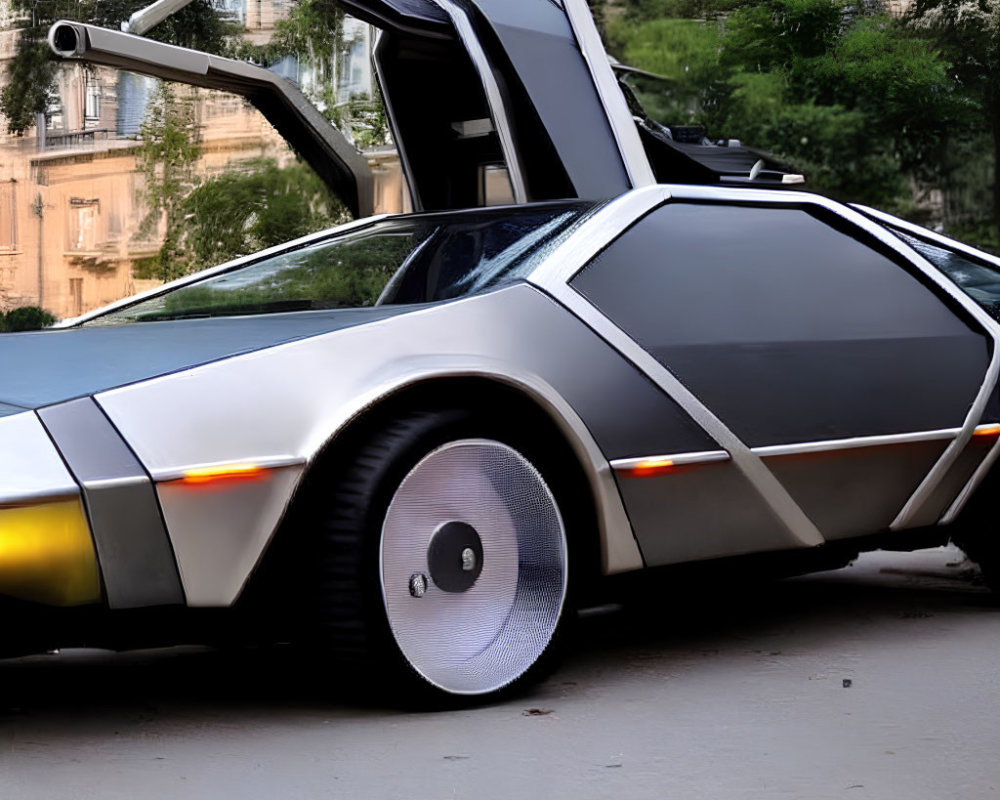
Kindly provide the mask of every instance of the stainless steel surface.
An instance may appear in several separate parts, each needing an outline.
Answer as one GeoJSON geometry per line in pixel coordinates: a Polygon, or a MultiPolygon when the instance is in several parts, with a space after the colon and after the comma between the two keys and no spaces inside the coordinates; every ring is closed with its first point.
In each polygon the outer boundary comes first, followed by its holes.
{"type": "Polygon", "coordinates": [[[651,566],[667,565],[754,552],[786,550],[802,545],[789,535],[786,523],[778,516],[759,490],[732,461],[707,463],[654,475],[639,477],[618,476],[618,483],[646,563],[651,566]]]}
{"type": "Polygon", "coordinates": [[[849,449],[890,446],[930,441],[952,440],[961,432],[960,428],[938,430],[874,436],[869,436],[801,443],[794,443],[756,447],[752,448],[753,452],[762,457],[815,453],[849,449]]]}
{"type": "Polygon", "coordinates": [[[39,410],[39,416],[58,447],[66,463],[82,486],[85,503],[96,548],[107,601],[110,608],[136,608],[148,606],[181,604],[185,601],[171,547],[149,477],[92,398],[83,398],[39,410]]]}
{"type": "Polygon", "coordinates": [[[412,468],[391,497],[381,531],[380,554],[381,585],[387,620],[397,645],[411,667],[431,684],[453,694],[487,694],[511,683],[527,671],[548,647],[560,619],[568,581],[567,542],[557,503],[543,477],[523,455],[504,443],[483,439],[460,439],[431,451],[412,468]],[[426,569],[436,581],[433,564],[428,565],[428,551],[435,533],[450,522],[466,523],[482,539],[483,568],[470,587],[451,592],[429,582],[419,604],[413,602],[413,579],[408,592],[402,588],[407,576],[426,569]]]}
{"type": "Polygon", "coordinates": [[[974,435],[956,458],[952,467],[928,495],[925,501],[924,516],[935,521],[939,521],[948,511],[958,497],[973,478],[980,465],[987,460],[995,442],[995,437],[978,436],[974,435]]]}
{"type": "Polygon", "coordinates": [[[193,470],[201,470],[224,467],[234,464],[247,464],[266,470],[279,469],[285,467],[302,467],[306,462],[306,457],[280,454],[273,455],[251,456],[234,461],[216,461],[190,464],[181,469],[151,470],[150,475],[156,483],[182,480],[193,470]]]}
{"type": "Polygon", "coordinates": [[[181,9],[192,2],[192,0],[155,0],[157,1],[132,13],[128,20],[121,25],[121,31],[138,36],[141,36],[172,14],[181,9]]]}
{"type": "Polygon", "coordinates": [[[198,607],[228,606],[236,600],[283,515],[293,491],[303,474],[301,465],[268,470],[259,480],[245,481],[238,480],[191,486],[180,480],[156,484],[156,491],[176,557],[178,569],[188,605],[198,607]]]}
{"type": "Polygon", "coordinates": [[[0,418],[0,506],[61,497],[77,497],[80,492],[80,487],[69,472],[38,417],[31,411],[0,418]]]}
{"type": "Polygon", "coordinates": [[[657,455],[631,458],[615,459],[610,462],[612,468],[617,471],[628,471],[652,461],[668,461],[677,466],[702,463],[711,463],[731,460],[728,452],[722,450],[712,451],[657,455]]]}
{"type": "MultiPolygon", "coordinates": [[[[641,568],[642,561],[608,463],[581,417],[545,378],[547,372],[562,370],[567,352],[574,352],[585,329],[533,287],[522,284],[425,310],[306,339],[103,393],[96,398],[153,476],[178,476],[195,464],[238,463],[270,457],[311,460],[339,430],[370,405],[406,386],[441,377],[486,377],[514,387],[539,404],[566,435],[580,462],[596,501],[604,571],[611,573],[641,568]],[[206,412],[196,417],[183,411],[195,405],[206,412]],[[204,397],[213,397],[212,407],[205,407],[204,397]]],[[[213,504],[233,511],[210,511],[207,495],[160,482],[158,492],[189,603],[224,606],[232,602],[262,551],[302,469],[289,467],[273,471],[274,481],[232,486],[232,498],[214,496],[213,504]],[[254,516],[242,505],[248,502],[261,505],[261,516],[254,516]],[[211,516],[211,523],[199,517],[199,509],[211,516]]]]}
{"type": "Polygon", "coordinates": [[[635,122],[612,70],[605,50],[586,0],[565,0],[564,7],[575,37],[592,78],[617,144],[632,187],[636,188],[654,185],[656,180],[641,142],[635,122]]]}
{"type": "Polygon", "coordinates": [[[528,199],[522,167],[510,123],[505,101],[488,58],[480,43],[464,9],[450,0],[434,0],[449,16],[461,40],[477,71],[489,105],[492,119],[504,154],[515,202],[524,203],[528,199]]]}
{"type": "Polygon", "coordinates": [[[943,452],[948,439],[932,439],[882,445],[793,452],[764,456],[764,463],[782,483],[807,515],[813,520],[827,540],[837,540],[886,530],[902,506],[943,452]]]}

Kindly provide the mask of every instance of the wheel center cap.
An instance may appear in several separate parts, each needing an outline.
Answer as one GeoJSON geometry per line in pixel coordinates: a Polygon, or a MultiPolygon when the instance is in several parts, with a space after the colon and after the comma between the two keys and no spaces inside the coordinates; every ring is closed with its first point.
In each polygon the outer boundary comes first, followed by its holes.
{"type": "Polygon", "coordinates": [[[458,593],[466,591],[473,586],[481,573],[483,565],[483,549],[481,540],[476,530],[465,522],[451,521],[440,526],[433,534],[428,549],[428,564],[431,577],[437,587],[445,592],[458,593]]]}

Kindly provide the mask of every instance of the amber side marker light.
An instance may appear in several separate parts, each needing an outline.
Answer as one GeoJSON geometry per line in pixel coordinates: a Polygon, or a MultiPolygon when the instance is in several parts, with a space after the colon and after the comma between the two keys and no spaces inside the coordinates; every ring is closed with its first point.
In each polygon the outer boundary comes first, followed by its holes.
{"type": "Polygon", "coordinates": [[[30,504],[0,506],[0,594],[49,605],[63,606],[80,605],[97,602],[101,599],[101,588],[95,550],[83,506],[78,497],[30,504]]]}
{"type": "Polygon", "coordinates": [[[251,463],[236,463],[186,470],[180,480],[185,485],[202,485],[222,481],[230,481],[237,480],[242,481],[259,480],[267,476],[268,469],[260,465],[251,463]]]}
{"type": "Polygon", "coordinates": [[[993,437],[1000,436],[1000,424],[990,424],[978,426],[974,431],[973,436],[989,436],[993,437]]]}
{"type": "Polygon", "coordinates": [[[670,471],[675,465],[674,460],[663,458],[653,458],[644,460],[624,471],[624,474],[630,477],[649,477],[664,474],[670,471]]]}

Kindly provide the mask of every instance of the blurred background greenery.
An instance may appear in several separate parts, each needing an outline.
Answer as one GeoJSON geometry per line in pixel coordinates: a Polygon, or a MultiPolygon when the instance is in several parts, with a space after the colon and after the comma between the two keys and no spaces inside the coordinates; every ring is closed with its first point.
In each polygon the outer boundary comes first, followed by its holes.
{"type": "Polygon", "coordinates": [[[738,139],[745,145],[767,150],[807,177],[807,188],[843,200],[875,205],[995,252],[1000,244],[1000,7],[995,0],[623,0],[595,2],[591,4],[610,53],[624,63],[663,78],[633,76],[629,80],[646,109],[661,123],[703,125],[710,139],[738,139]]]}

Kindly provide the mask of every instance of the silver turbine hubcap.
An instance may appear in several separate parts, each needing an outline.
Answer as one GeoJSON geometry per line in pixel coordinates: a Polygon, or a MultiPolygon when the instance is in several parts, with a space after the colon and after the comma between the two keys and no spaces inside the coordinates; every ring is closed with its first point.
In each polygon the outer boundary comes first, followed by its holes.
{"type": "Polygon", "coordinates": [[[499,689],[522,675],[545,650],[557,626],[565,596],[567,581],[565,531],[554,498],[536,468],[513,448],[493,440],[467,439],[446,444],[424,457],[403,480],[389,504],[381,538],[382,590],[390,628],[403,655],[417,672],[437,687],[456,694],[481,694],[499,689]],[[424,591],[415,594],[412,580],[414,575],[426,576],[424,591]],[[457,576],[454,586],[446,583],[442,563],[457,576]],[[475,538],[474,547],[463,543],[461,536],[475,538]],[[453,536],[439,535],[449,527],[453,536]],[[448,551],[448,541],[459,542],[448,551]]]}

